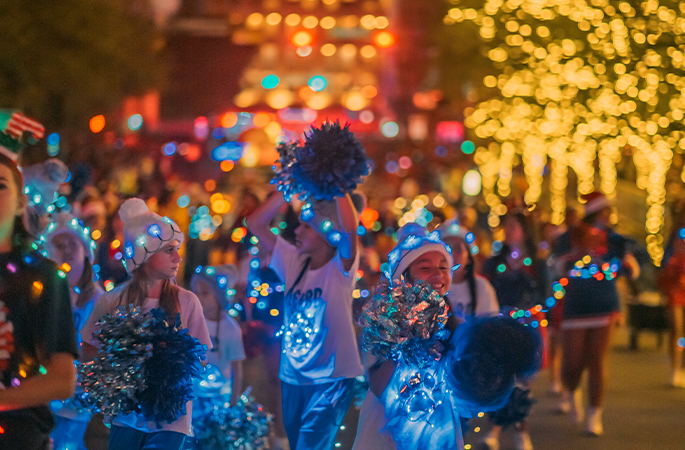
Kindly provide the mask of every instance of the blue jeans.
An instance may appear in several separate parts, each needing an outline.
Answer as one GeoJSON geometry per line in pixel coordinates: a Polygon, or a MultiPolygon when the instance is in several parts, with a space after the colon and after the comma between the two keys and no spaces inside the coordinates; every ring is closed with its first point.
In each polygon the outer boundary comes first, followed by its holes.
{"type": "Polygon", "coordinates": [[[108,445],[108,450],[182,450],[186,436],[182,433],[170,431],[164,431],[148,433],[128,427],[112,425],[108,445]]]}
{"type": "Polygon", "coordinates": [[[281,382],[282,388],[283,419],[291,450],[328,450],[332,447],[338,430],[352,402],[354,379],[342,379],[334,382],[317,385],[311,385],[299,386],[281,382]]]}

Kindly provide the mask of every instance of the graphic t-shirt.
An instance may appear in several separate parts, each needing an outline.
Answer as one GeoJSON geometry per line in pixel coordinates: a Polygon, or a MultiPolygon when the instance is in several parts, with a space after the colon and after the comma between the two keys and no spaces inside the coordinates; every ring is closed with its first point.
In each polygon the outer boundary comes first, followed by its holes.
{"type": "MultiPolygon", "coordinates": [[[[35,252],[25,252],[14,251],[0,255],[0,381],[4,389],[19,385],[22,379],[39,375],[53,354],[66,353],[78,356],[68,285],[66,279],[60,276],[57,265],[35,252]]],[[[39,429],[47,434],[53,425],[53,420],[49,409],[46,405],[0,413],[0,420],[7,418],[15,419],[20,418],[37,424],[39,429]]]]}
{"type": "Polygon", "coordinates": [[[363,374],[352,318],[352,297],[359,260],[359,252],[350,270],[345,272],[341,256],[337,252],[333,259],[323,266],[315,270],[308,269],[303,272],[308,257],[299,253],[296,247],[279,237],[272,255],[270,266],[285,284],[283,341],[279,377],[284,382],[295,385],[307,385],[328,383],[341,378],[353,378],[363,374]]]}
{"type": "MultiPolygon", "coordinates": [[[[195,294],[179,287],[179,300],[181,312],[181,319],[183,327],[187,328],[190,335],[198,339],[200,343],[206,345],[209,352],[213,348],[205,322],[201,304],[195,294]]],[[[159,427],[142,415],[130,414],[116,416],[110,421],[114,425],[125,426],[149,433],[161,431],[173,431],[192,436],[191,420],[192,414],[192,400],[186,403],[186,414],[171,423],[164,422],[159,427]]],[[[124,285],[102,295],[97,302],[91,315],[81,332],[84,341],[98,347],[99,343],[92,335],[100,329],[96,324],[98,320],[107,314],[113,314],[120,305],[121,293],[124,285]]],[[[146,298],[141,311],[146,312],[159,307],[159,298],[146,298]]]]}

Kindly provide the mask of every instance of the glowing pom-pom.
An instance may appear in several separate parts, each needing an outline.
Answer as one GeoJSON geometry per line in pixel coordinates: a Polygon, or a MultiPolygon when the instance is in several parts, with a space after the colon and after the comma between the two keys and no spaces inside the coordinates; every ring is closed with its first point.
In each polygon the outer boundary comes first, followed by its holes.
{"type": "Polygon", "coordinates": [[[187,333],[187,329],[180,329],[180,315],[173,321],[168,320],[163,310],[156,309],[147,314],[142,314],[139,308],[120,306],[114,314],[103,317],[98,323],[102,327],[95,336],[101,345],[96,360],[79,365],[79,399],[92,409],[111,415],[134,413],[144,415],[148,420],[156,422],[172,422],[185,413],[186,402],[192,399],[192,379],[199,376],[206,349],[198,340],[187,333]]]}
{"type": "Polygon", "coordinates": [[[197,447],[201,449],[222,450],[260,450],[266,448],[273,416],[265,411],[261,405],[256,403],[250,394],[252,388],[248,388],[241,396],[233,408],[220,397],[209,412],[194,421],[194,425],[197,447]]]}
{"type": "Polygon", "coordinates": [[[449,332],[445,327],[448,316],[448,308],[444,298],[432,289],[428,283],[418,282],[414,285],[404,282],[395,282],[393,286],[382,283],[377,286],[374,298],[365,305],[358,324],[363,328],[362,345],[365,350],[383,359],[397,361],[401,358],[418,367],[425,367],[440,358],[443,347],[440,341],[449,337],[449,332]]]}
{"type": "Polygon", "coordinates": [[[342,128],[338,121],[334,123],[325,123],[319,128],[312,128],[303,145],[299,147],[296,143],[282,144],[276,147],[280,155],[278,168],[275,166],[276,176],[271,180],[272,184],[278,184],[286,199],[290,200],[294,195],[299,195],[302,200],[307,200],[310,196],[318,200],[331,200],[335,197],[351,193],[369,172],[369,167],[365,149],[349,130],[349,124],[342,128]]]}

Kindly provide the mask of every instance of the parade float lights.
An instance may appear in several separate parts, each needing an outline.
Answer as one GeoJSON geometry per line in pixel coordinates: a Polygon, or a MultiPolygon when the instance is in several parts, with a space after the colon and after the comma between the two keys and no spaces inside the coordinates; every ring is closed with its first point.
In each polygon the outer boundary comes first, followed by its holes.
{"type": "Polygon", "coordinates": [[[494,90],[494,97],[465,111],[466,124],[480,141],[473,157],[483,176],[484,197],[491,210],[489,225],[497,226],[504,209],[500,199],[511,194],[512,168],[522,161],[528,186],[525,202],[534,205],[540,198],[544,173],[549,168],[552,222],[559,225],[564,219],[569,167],[578,176],[578,196],[594,191],[595,182],[595,160],[598,160],[599,188],[610,199],[615,197],[617,180],[616,165],[624,155],[631,155],[637,171],[637,187],[646,191],[648,209],[646,218],[647,248],[655,264],[659,265],[664,253],[662,248],[666,175],[673,161],[673,152],[682,153],[685,146],[683,123],[685,104],[685,4],[673,1],[648,0],[635,7],[629,2],[595,0],[591,2],[510,0],[480,3],[466,2],[449,10],[443,22],[448,25],[466,22],[475,23],[487,49],[487,55],[499,73],[483,78],[484,87],[494,90]]]}

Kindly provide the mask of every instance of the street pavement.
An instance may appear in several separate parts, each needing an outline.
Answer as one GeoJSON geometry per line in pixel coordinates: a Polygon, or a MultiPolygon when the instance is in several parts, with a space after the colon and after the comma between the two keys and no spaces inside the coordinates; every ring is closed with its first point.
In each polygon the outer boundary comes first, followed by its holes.
{"type": "MultiPolygon", "coordinates": [[[[665,338],[663,348],[658,348],[656,335],[645,332],[640,334],[638,350],[629,350],[628,332],[624,327],[615,334],[613,351],[610,356],[610,368],[604,415],[604,436],[594,437],[583,434],[583,427],[571,425],[567,416],[555,413],[558,399],[547,394],[550,385],[547,371],[542,372],[532,386],[533,394],[537,401],[532,410],[529,423],[531,440],[536,450],[681,450],[685,449],[685,389],[675,389],[668,385],[670,370],[665,338]]],[[[471,430],[466,436],[465,442],[472,445],[473,450],[485,448],[479,444],[488,427],[482,420],[471,425],[471,430]],[[474,433],[473,428],[480,425],[482,429],[479,433],[474,433]]],[[[512,431],[503,433],[500,450],[514,449],[511,439],[512,431]]]]}

